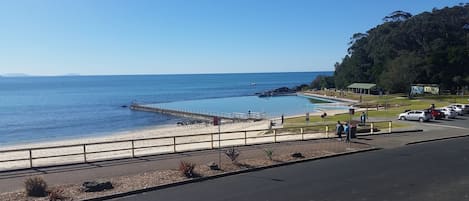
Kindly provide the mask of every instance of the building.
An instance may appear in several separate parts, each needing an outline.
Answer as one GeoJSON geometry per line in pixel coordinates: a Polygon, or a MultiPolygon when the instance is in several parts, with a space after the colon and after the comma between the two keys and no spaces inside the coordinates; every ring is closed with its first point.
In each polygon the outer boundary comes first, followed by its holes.
{"type": "Polygon", "coordinates": [[[353,83],[347,87],[348,91],[351,92],[362,94],[371,94],[371,91],[376,88],[376,84],[368,83],[353,83]]]}

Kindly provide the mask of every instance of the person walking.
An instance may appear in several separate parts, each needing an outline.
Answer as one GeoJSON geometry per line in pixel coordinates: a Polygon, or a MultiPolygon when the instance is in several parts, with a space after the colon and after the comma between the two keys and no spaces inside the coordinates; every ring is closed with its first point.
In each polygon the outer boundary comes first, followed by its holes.
{"type": "Polygon", "coordinates": [[[361,116],[360,117],[360,123],[362,124],[366,124],[366,116],[365,112],[362,112],[361,116]]]}
{"type": "Polygon", "coordinates": [[[337,121],[336,128],[336,133],[340,142],[341,139],[341,136],[344,129],[343,130],[343,126],[340,121],[337,121]]]}
{"type": "Polygon", "coordinates": [[[344,132],[346,136],[346,140],[344,141],[349,142],[350,142],[350,129],[348,123],[346,122],[344,126],[344,132]]]}

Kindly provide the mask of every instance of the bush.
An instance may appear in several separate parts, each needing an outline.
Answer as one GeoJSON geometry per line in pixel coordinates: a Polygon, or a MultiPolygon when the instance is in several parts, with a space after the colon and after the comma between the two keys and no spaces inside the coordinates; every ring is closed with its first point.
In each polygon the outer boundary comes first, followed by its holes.
{"type": "Polygon", "coordinates": [[[181,161],[179,166],[179,170],[185,177],[190,178],[194,177],[195,176],[194,172],[195,164],[190,162],[182,161],[181,161]]]}
{"type": "Polygon", "coordinates": [[[68,199],[70,199],[64,195],[64,190],[60,188],[57,188],[53,190],[49,193],[49,201],[64,201],[68,199]]]}
{"type": "Polygon", "coordinates": [[[45,180],[41,177],[29,177],[31,178],[27,178],[25,182],[24,181],[26,193],[28,196],[41,197],[46,196],[47,194],[47,184],[45,180]]]}
{"type": "Polygon", "coordinates": [[[237,162],[237,158],[238,158],[240,154],[239,151],[238,151],[233,147],[225,151],[225,154],[229,157],[232,162],[232,163],[236,163],[237,162]]]}
{"type": "Polygon", "coordinates": [[[269,159],[270,160],[272,161],[273,159],[272,158],[273,154],[273,150],[271,149],[264,149],[264,151],[266,155],[269,159]]]}

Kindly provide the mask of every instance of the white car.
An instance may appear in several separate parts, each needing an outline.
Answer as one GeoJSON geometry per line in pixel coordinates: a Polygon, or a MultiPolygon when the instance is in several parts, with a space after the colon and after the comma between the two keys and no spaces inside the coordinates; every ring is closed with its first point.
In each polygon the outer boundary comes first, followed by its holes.
{"type": "Polygon", "coordinates": [[[445,114],[445,118],[456,118],[457,114],[453,109],[449,108],[439,108],[439,110],[445,114]]]}
{"type": "Polygon", "coordinates": [[[398,119],[403,120],[417,120],[421,122],[426,121],[430,121],[430,120],[432,117],[431,113],[427,111],[419,110],[413,110],[409,111],[399,114],[398,119]]]}
{"type": "Polygon", "coordinates": [[[447,106],[447,108],[451,108],[452,109],[459,115],[463,115],[464,113],[463,109],[454,105],[451,105],[447,106]]]}
{"type": "Polygon", "coordinates": [[[469,105],[465,104],[467,105],[463,104],[452,104],[449,106],[454,106],[458,108],[462,109],[463,113],[469,113],[469,105]]]}

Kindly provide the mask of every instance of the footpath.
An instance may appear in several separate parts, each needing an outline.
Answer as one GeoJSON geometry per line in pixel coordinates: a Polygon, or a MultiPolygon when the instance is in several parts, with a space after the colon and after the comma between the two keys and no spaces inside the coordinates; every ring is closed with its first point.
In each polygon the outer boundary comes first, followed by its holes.
{"type": "MultiPolygon", "coordinates": [[[[218,163],[219,157],[219,150],[206,150],[147,157],[109,161],[63,166],[4,172],[0,172],[0,193],[22,190],[25,179],[32,176],[43,176],[50,186],[61,184],[76,184],[99,178],[106,178],[136,174],[148,171],[159,170],[177,169],[178,165],[181,160],[194,162],[199,165],[203,165],[213,161],[218,163]]],[[[240,155],[240,160],[246,158],[265,157],[264,148],[274,149],[276,153],[286,153],[301,152],[312,149],[319,150],[328,150],[332,153],[336,150],[373,147],[389,149],[404,146],[415,143],[447,138],[462,137],[469,135],[469,129],[462,128],[458,126],[441,126],[430,129],[424,129],[424,132],[401,132],[389,134],[371,135],[359,136],[350,144],[345,143],[336,139],[287,142],[239,147],[240,155]]],[[[434,125],[416,124],[416,127],[429,128],[434,125]]],[[[226,156],[221,154],[222,162],[228,162],[226,156]]],[[[465,119],[460,125],[468,124],[469,120],[465,119]]]]}

